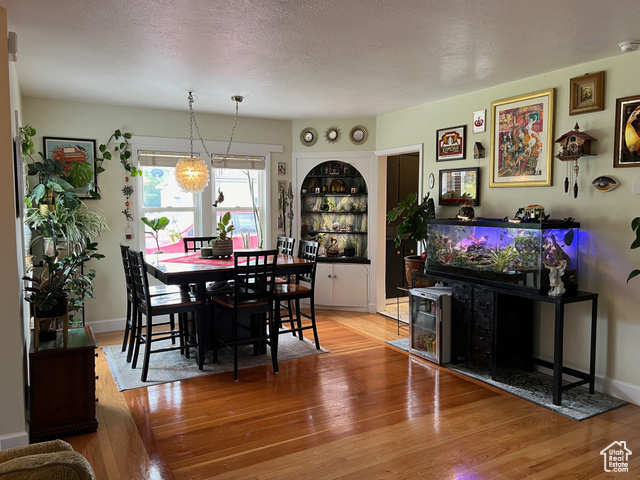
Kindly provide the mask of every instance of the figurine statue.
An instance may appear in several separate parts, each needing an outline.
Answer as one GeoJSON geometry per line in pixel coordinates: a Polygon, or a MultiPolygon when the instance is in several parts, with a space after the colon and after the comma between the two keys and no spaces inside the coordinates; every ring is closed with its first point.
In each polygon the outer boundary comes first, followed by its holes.
{"type": "Polygon", "coordinates": [[[550,281],[550,289],[548,293],[549,296],[556,297],[562,296],[566,291],[563,283],[561,278],[567,266],[567,260],[562,260],[552,265],[545,265],[546,268],[550,269],[549,277],[550,281]]]}

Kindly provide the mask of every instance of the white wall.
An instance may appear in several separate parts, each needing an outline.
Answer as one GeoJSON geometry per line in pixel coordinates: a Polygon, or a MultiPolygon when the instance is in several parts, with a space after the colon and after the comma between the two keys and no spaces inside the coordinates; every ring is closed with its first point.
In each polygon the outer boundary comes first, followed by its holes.
{"type": "MultiPolygon", "coordinates": [[[[481,167],[480,207],[476,207],[476,216],[500,218],[514,215],[518,208],[531,204],[540,204],[555,218],[574,217],[581,223],[579,289],[599,292],[599,318],[597,348],[597,371],[601,389],[640,404],[640,349],[640,279],[632,280],[627,286],[626,279],[630,270],[640,267],[640,252],[629,250],[633,237],[630,227],[631,220],[640,214],[640,196],[631,192],[632,178],[640,176],[640,168],[613,168],[614,121],[616,98],[640,94],[640,52],[614,57],[498,86],[480,91],[379,116],[377,120],[376,147],[377,151],[419,143],[424,143],[423,186],[425,192],[429,191],[426,181],[432,171],[437,177],[441,168],[481,167]],[[598,139],[595,143],[596,156],[580,159],[579,185],[580,189],[577,200],[564,193],[565,163],[553,159],[553,187],[489,188],[489,169],[491,101],[555,87],[556,96],[554,140],[579,123],[581,130],[598,139]],[[569,78],[605,70],[605,111],[572,116],[568,116],[569,78]],[[435,163],[435,131],[443,127],[467,124],[467,160],[441,163],[435,163]],[[612,175],[622,184],[611,192],[596,191],[590,184],[599,175],[612,175]],[[471,126],[473,111],[487,109],[487,132],[473,135],[471,126]],[[485,159],[473,160],[473,143],[480,141],[487,151],[485,159]]],[[[589,304],[567,305],[565,336],[565,364],[583,369],[588,368],[589,304]]],[[[541,357],[552,359],[552,331],[553,310],[545,304],[538,313],[538,343],[535,348],[541,357]]],[[[452,218],[458,212],[455,207],[438,208],[438,218],[452,218]]],[[[437,198],[437,187],[429,192],[437,198]]],[[[560,150],[555,145],[554,154],[560,150]]]]}
{"type": "MultiPolygon", "coordinates": [[[[42,151],[42,136],[55,136],[88,139],[95,139],[97,144],[106,143],[111,133],[118,128],[138,136],[177,138],[189,138],[189,119],[186,101],[184,111],[175,111],[133,108],[121,106],[69,102],[35,98],[23,98],[23,124],[31,124],[38,132],[34,141],[37,150],[42,151]]],[[[87,321],[97,331],[112,329],[114,325],[124,326],[125,304],[123,295],[122,268],[120,261],[119,242],[125,242],[125,230],[127,223],[123,214],[125,198],[121,192],[124,182],[125,172],[117,158],[104,164],[106,171],[99,176],[98,181],[102,200],[87,200],[87,205],[103,211],[110,229],[99,241],[99,250],[108,257],[91,263],[98,273],[95,282],[95,299],[87,299],[87,321]]],[[[277,162],[285,162],[290,166],[291,152],[291,122],[286,121],[243,118],[240,106],[240,114],[233,142],[283,145],[284,153],[272,153],[271,192],[275,199],[277,189],[276,176],[277,162]]],[[[228,142],[234,117],[201,114],[195,112],[203,139],[228,142]]],[[[277,220],[277,201],[272,201],[268,218],[277,220]]],[[[272,232],[277,231],[272,223],[272,232]]]]}
{"type": "MultiPolygon", "coordinates": [[[[20,218],[16,218],[13,166],[13,139],[16,129],[14,111],[20,108],[15,65],[8,62],[7,48],[0,50],[0,167],[3,173],[0,177],[0,201],[3,207],[0,211],[0,222],[3,226],[3,233],[0,237],[0,250],[4,253],[2,263],[2,275],[0,279],[0,304],[3,310],[0,319],[0,386],[0,450],[29,443],[25,428],[25,395],[24,382],[26,354],[22,323],[21,280],[22,268],[19,264],[22,231],[20,218]]],[[[7,38],[6,11],[0,7],[0,38],[7,38]]]]}

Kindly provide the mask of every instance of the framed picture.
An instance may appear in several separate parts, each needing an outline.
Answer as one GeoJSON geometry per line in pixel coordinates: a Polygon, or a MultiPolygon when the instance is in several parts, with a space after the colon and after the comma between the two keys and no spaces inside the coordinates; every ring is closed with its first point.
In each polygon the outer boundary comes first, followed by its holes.
{"type": "Polygon", "coordinates": [[[286,175],[286,163],[284,162],[278,162],[277,166],[278,174],[279,175],[286,175]]]}
{"type": "Polygon", "coordinates": [[[509,98],[492,102],[491,126],[490,187],[511,187],[550,186],[552,177],[554,92],[554,88],[546,90],[509,98]]]}
{"type": "Polygon", "coordinates": [[[56,137],[43,137],[44,151],[45,158],[61,161],[66,172],[69,172],[78,163],[88,164],[91,167],[93,180],[88,182],[82,187],[73,190],[82,198],[90,198],[89,193],[92,188],[92,184],[97,187],[97,175],[95,161],[96,144],[94,140],[77,139],[56,137]]]}
{"type": "Polygon", "coordinates": [[[481,110],[473,113],[473,133],[482,133],[486,131],[486,110],[481,110]]]}
{"type": "Polygon", "coordinates": [[[570,96],[569,115],[575,115],[596,111],[600,111],[604,109],[604,71],[573,78],[570,79],[570,96]]]}
{"type": "Polygon", "coordinates": [[[439,205],[461,205],[467,203],[474,205],[479,205],[479,167],[466,168],[440,170],[439,189],[439,205]]]}
{"type": "Polygon", "coordinates": [[[466,158],[466,125],[452,127],[441,129],[436,131],[436,161],[460,160],[466,158]]]}
{"type": "Polygon", "coordinates": [[[621,98],[616,100],[614,159],[614,167],[636,167],[640,166],[640,95],[621,98]]]}

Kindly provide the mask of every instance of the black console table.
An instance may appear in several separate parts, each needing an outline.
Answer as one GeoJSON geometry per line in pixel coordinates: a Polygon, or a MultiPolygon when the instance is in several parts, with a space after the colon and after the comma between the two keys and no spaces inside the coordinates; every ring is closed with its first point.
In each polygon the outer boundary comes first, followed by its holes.
{"type": "MultiPolygon", "coordinates": [[[[598,294],[579,290],[565,293],[562,297],[552,297],[543,294],[499,286],[468,278],[461,278],[437,272],[426,271],[425,273],[414,272],[414,283],[417,276],[447,283],[462,289],[471,289],[480,287],[485,291],[494,292],[496,301],[495,310],[491,310],[494,328],[485,328],[481,322],[471,330],[471,335],[487,335],[487,343],[494,347],[488,349],[487,357],[494,375],[497,362],[497,351],[496,353],[498,330],[498,312],[500,308],[500,302],[509,303],[511,298],[524,299],[554,304],[555,313],[554,334],[554,363],[532,357],[530,347],[525,349],[525,354],[530,357],[530,362],[553,369],[553,380],[552,393],[554,405],[560,405],[563,391],[585,384],[589,384],[589,393],[593,394],[595,385],[595,361],[598,294]],[[583,372],[563,366],[564,313],[566,304],[590,301],[591,305],[590,359],[588,372],[583,372]],[[562,380],[563,372],[581,380],[563,385],[562,380]]],[[[456,334],[452,331],[453,350],[455,361],[456,344],[456,334]]],[[[484,353],[477,348],[472,351],[481,357],[484,353]]],[[[481,301],[475,306],[482,311],[483,305],[481,301]]],[[[454,294],[453,302],[457,301],[454,294]]]]}

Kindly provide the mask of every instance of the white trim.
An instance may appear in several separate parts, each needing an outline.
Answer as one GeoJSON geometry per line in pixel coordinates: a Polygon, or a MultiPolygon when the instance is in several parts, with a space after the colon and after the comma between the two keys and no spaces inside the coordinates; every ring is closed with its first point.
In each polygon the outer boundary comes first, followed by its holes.
{"type": "Polygon", "coordinates": [[[0,436],[0,450],[5,450],[18,447],[25,446],[29,444],[29,436],[27,431],[22,431],[14,433],[0,436]]]}

